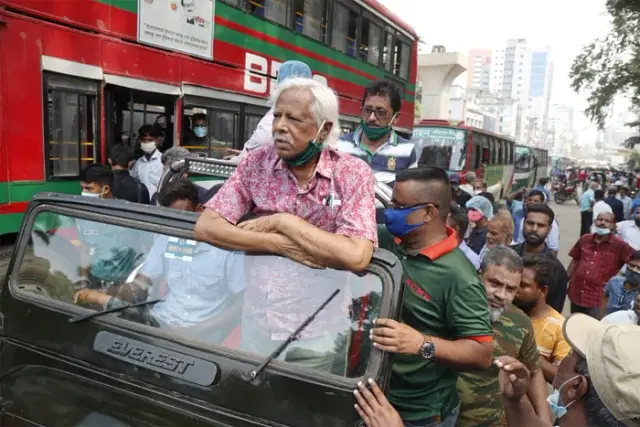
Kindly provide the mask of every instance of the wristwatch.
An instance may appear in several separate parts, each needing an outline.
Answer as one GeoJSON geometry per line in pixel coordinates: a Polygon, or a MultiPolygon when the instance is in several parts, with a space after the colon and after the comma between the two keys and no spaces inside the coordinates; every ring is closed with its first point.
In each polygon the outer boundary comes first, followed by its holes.
{"type": "Polygon", "coordinates": [[[419,351],[419,355],[426,360],[430,360],[434,357],[435,353],[435,347],[434,343],[427,340],[426,336],[422,345],[419,351]]]}

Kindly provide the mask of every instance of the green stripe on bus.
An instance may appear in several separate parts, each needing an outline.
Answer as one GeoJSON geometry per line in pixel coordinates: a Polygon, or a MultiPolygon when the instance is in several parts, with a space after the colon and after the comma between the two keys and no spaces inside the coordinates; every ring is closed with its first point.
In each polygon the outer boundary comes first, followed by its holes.
{"type": "Polygon", "coordinates": [[[34,195],[40,192],[57,192],[71,194],[80,194],[80,188],[79,181],[54,181],[50,182],[42,181],[16,181],[0,183],[0,203],[23,202],[31,200],[34,195]]]}
{"type": "Polygon", "coordinates": [[[0,214],[0,235],[8,234],[17,232],[20,228],[24,214],[20,213],[13,214],[0,214]]]}
{"type": "MultiPolygon", "coordinates": [[[[262,19],[253,15],[220,2],[216,2],[217,14],[235,23],[292,44],[291,31],[276,24],[266,22],[262,19]]],[[[301,35],[293,40],[293,44],[298,47],[315,53],[369,74],[376,79],[381,79],[385,77],[385,73],[376,67],[365,62],[339,52],[321,43],[301,35]]],[[[290,51],[267,42],[217,24],[214,31],[214,40],[218,39],[239,46],[245,46],[249,49],[285,60],[290,59],[290,51]]],[[[364,86],[371,82],[367,78],[349,71],[330,66],[320,61],[306,57],[305,61],[315,70],[333,75],[340,79],[364,86]]],[[[95,0],[131,12],[137,13],[137,0],[95,0]]],[[[410,93],[415,93],[415,84],[405,82],[405,101],[414,102],[414,97],[410,93]]]]}

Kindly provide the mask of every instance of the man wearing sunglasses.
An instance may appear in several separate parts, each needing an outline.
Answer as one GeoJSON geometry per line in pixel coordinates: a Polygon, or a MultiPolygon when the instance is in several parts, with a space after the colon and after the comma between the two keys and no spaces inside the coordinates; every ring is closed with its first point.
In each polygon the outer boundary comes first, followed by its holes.
{"type": "Polygon", "coordinates": [[[360,126],[353,132],[342,136],[337,149],[362,159],[370,165],[379,181],[392,185],[395,180],[395,172],[416,165],[416,156],[413,143],[397,134],[392,127],[397,120],[401,106],[401,97],[400,90],[392,83],[385,81],[377,81],[366,88],[363,98],[360,126]]]}
{"type": "Polygon", "coordinates": [[[375,347],[380,350],[394,353],[389,399],[398,410],[406,426],[427,427],[452,427],[456,425],[460,404],[456,383],[459,371],[488,368],[492,362],[493,342],[486,291],[475,269],[458,248],[457,233],[446,225],[451,206],[451,189],[447,173],[441,168],[421,167],[398,171],[392,197],[392,205],[385,213],[386,230],[381,230],[379,237],[380,247],[393,251],[398,257],[403,266],[405,286],[401,322],[388,319],[377,319],[371,335],[375,347]]]}

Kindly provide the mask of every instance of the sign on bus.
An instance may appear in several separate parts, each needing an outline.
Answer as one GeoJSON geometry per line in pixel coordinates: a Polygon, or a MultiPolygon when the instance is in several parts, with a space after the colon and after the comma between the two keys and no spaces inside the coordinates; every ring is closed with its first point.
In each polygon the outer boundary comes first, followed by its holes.
{"type": "Polygon", "coordinates": [[[139,42],[166,49],[180,52],[213,60],[213,45],[214,11],[215,0],[138,0],[138,22],[137,37],[139,42]]]}

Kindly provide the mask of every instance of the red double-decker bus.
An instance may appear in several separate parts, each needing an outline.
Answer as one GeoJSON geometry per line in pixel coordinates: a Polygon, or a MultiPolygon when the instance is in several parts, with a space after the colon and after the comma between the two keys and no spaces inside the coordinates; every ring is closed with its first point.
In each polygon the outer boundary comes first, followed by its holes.
{"type": "Polygon", "coordinates": [[[413,121],[418,38],[414,30],[374,0],[0,0],[0,237],[7,243],[18,229],[27,203],[36,192],[49,191],[80,194],[77,177],[82,167],[95,162],[104,163],[111,147],[122,142],[136,148],[136,134],[140,125],[158,123],[164,130],[163,149],[180,144],[190,126],[190,117],[196,112],[206,112],[215,144],[188,148],[215,157],[215,150],[226,147],[240,149],[267,110],[267,99],[281,63],[292,58],[308,63],[318,80],[325,81],[340,96],[341,126],[346,133],[359,123],[361,100],[365,86],[373,80],[388,79],[400,86],[404,99],[397,130],[411,133],[413,121]]]}

